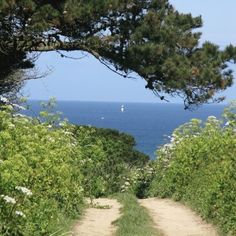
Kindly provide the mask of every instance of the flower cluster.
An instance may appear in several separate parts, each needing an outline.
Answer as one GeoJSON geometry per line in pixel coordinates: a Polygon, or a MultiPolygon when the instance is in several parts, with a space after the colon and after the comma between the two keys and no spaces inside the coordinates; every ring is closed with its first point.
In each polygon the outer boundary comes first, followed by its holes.
{"type": "Polygon", "coordinates": [[[124,175],[123,180],[124,181],[120,188],[120,191],[123,192],[127,192],[129,189],[131,185],[130,178],[125,176],[124,175]]]}
{"type": "Polygon", "coordinates": [[[32,193],[28,188],[20,186],[16,186],[16,188],[15,189],[20,191],[26,195],[29,196],[33,195],[32,194],[32,193]]]}
{"type": "Polygon", "coordinates": [[[15,214],[18,216],[20,216],[24,218],[27,216],[21,211],[15,211],[15,214]]]}
{"type": "Polygon", "coordinates": [[[16,200],[13,198],[6,195],[1,195],[2,199],[7,203],[14,204],[12,205],[16,204],[16,200]]]}

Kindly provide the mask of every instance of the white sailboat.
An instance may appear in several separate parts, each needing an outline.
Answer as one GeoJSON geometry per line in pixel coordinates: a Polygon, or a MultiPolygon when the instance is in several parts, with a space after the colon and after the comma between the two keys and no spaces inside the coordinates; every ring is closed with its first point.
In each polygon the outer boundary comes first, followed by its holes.
{"type": "Polygon", "coordinates": [[[121,110],[120,108],[121,112],[124,112],[124,105],[121,105],[121,110]]]}

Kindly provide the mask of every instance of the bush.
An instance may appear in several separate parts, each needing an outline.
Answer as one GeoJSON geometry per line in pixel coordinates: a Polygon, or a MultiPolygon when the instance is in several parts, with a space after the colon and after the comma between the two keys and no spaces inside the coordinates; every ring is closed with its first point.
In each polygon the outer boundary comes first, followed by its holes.
{"type": "Polygon", "coordinates": [[[135,142],[133,137],[114,130],[79,126],[75,126],[60,118],[60,113],[54,111],[56,101],[53,99],[44,105],[39,117],[33,118],[14,113],[12,106],[4,106],[0,111],[0,235],[8,236],[49,235],[60,229],[63,234],[62,223],[67,219],[71,219],[80,215],[83,208],[83,200],[84,196],[92,198],[111,194],[122,190],[122,186],[130,174],[144,163],[148,162],[148,156],[139,152],[134,149],[135,142]]]}
{"type": "Polygon", "coordinates": [[[214,117],[209,117],[205,124],[201,124],[200,120],[193,120],[177,129],[173,134],[171,139],[171,143],[164,146],[158,151],[158,158],[155,162],[155,176],[149,189],[149,194],[153,196],[172,197],[177,200],[183,201],[189,204],[205,218],[210,220],[220,226],[222,230],[230,235],[236,235],[236,193],[236,177],[235,173],[236,167],[236,135],[235,131],[236,125],[236,116],[234,112],[235,106],[232,104],[225,112],[223,116],[227,120],[224,120],[225,126],[222,121],[218,120],[214,117]]]}
{"type": "Polygon", "coordinates": [[[154,176],[154,174],[151,161],[150,161],[141,167],[134,167],[127,172],[127,173],[123,178],[121,182],[122,183],[120,192],[123,192],[135,194],[137,198],[144,198],[148,196],[148,191],[147,191],[154,176]]]}
{"type": "Polygon", "coordinates": [[[124,184],[130,176],[133,171],[144,166],[149,160],[148,156],[134,149],[135,141],[133,137],[127,134],[121,133],[115,130],[83,126],[76,126],[75,135],[83,150],[83,166],[82,171],[85,177],[84,181],[85,191],[87,195],[98,197],[111,194],[122,191],[124,184]]]}
{"type": "Polygon", "coordinates": [[[68,217],[72,217],[77,215],[81,212],[83,196],[82,179],[80,168],[81,156],[81,150],[79,145],[71,133],[69,127],[55,128],[45,123],[41,123],[36,119],[12,114],[10,107],[0,111],[0,211],[0,231],[1,235],[25,235],[48,235],[56,229],[61,224],[62,216],[68,217]]]}

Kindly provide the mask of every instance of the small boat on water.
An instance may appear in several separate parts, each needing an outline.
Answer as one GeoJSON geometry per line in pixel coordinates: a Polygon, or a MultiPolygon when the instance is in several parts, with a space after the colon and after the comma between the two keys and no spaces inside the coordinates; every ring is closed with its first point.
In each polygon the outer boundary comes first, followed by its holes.
{"type": "Polygon", "coordinates": [[[121,105],[121,110],[120,108],[121,112],[124,112],[124,105],[121,105]]]}

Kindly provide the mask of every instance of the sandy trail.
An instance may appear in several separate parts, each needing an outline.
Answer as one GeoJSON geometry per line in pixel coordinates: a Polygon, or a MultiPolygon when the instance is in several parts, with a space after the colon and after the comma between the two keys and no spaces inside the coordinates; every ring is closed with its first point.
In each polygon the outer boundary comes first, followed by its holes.
{"type": "Polygon", "coordinates": [[[202,219],[189,209],[179,203],[174,202],[170,200],[150,198],[151,199],[146,199],[140,200],[140,204],[148,209],[153,219],[156,224],[156,226],[164,235],[169,236],[217,236],[216,230],[209,224],[205,223],[202,219]]]}
{"type": "Polygon", "coordinates": [[[108,205],[112,207],[110,209],[106,209],[88,208],[85,213],[85,215],[82,220],[82,221],[76,224],[73,230],[73,236],[109,236],[113,235],[116,230],[115,226],[111,224],[113,223],[112,222],[119,218],[120,214],[119,210],[121,206],[116,199],[111,199],[101,198],[99,199],[94,200],[94,203],[98,203],[101,207],[102,206],[108,205]]]}

